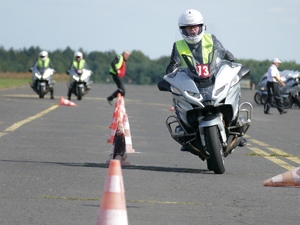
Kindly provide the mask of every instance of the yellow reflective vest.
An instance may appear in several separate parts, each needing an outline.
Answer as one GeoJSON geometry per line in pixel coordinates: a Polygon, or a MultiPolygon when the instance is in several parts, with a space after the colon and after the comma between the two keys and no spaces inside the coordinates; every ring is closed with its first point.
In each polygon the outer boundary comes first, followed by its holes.
{"type": "MultiPolygon", "coordinates": [[[[202,52],[203,64],[207,64],[209,61],[208,56],[209,58],[209,52],[210,54],[213,50],[213,43],[212,36],[209,34],[204,34],[202,40],[202,52]]],[[[187,66],[184,60],[181,55],[183,54],[193,57],[192,53],[189,48],[187,44],[184,40],[181,40],[176,42],[176,47],[181,59],[181,65],[182,67],[186,67],[187,66]]]]}
{"type": "Polygon", "coordinates": [[[74,60],[73,63],[73,67],[78,70],[80,70],[84,69],[85,65],[85,60],[83,59],[82,58],[79,62],[79,64],[77,60],[74,60]]]}
{"type": "Polygon", "coordinates": [[[43,60],[39,58],[38,59],[38,67],[41,68],[48,68],[50,64],[50,58],[48,58],[50,57],[46,58],[43,60]]]}
{"type": "MultiPolygon", "coordinates": [[[[123,54],[119,55],[119,59],[120,58],[118,62],[115,66],[118,71],[122,66],[124,61],[123,55],[121,55],[123,54]]],[[[109,72],[115,75],[117,74],[115,70],[111,67],[110,68],[109,72]]]]}

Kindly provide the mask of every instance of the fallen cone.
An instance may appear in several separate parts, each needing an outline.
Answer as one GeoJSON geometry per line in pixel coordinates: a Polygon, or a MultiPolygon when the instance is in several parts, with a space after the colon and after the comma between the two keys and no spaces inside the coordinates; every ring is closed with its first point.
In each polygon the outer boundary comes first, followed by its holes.
{"type": "Polygon", "coordinates": [[[300,186],[300,167],[298,167],[286,172],[273,177],[266,180],[263,183],[264,186],[272,186],[276,187],[283,186],[300,186]]]}
{"type": "Polygon", "coordinates": [[[72,106],[77,106],[77,105],[69,100],[68,100],[63,97],[62,98],[61,96],[59,105],[72,106]]]}

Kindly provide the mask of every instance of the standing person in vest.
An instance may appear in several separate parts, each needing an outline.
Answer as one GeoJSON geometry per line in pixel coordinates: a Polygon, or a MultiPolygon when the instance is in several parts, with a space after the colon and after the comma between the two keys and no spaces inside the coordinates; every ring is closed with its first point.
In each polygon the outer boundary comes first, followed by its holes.
{"type": "MultiPolygon", "coordinates": [[[[70,67],[69,65],[69,70],[74,70],[79,74],[81,74],[83,69],[89,69],[88,65],[84,59],[83,60],[83,56],[82,52],[78,51],[74,53],[74,60],[72,61],[70,67]]],[[[68,88],[68,92],[67,97],[68,95],[68,100],[71,100],[72,90],[72,85],[71,80],[72,82],[72,77],[70,77],[70,82],[68,88]]],[[[89,91],[90,87],[90,83],[88,80],[87,84],[87,88],[89,91]]]]}
{"type": "Polygon", "coordinates": [[[112,105],[112,103],[113,99],[117,97],[119,92],[124,98],[125,94],[125,89],[123,81],[123,79],[126,73],[126,62],[130,55],[130,52],[126,50],[121,54],[116,56],[111,63],[110,74],[111,74],[114,81],[117,86],[118,89],[114,92],[108,97],[107,98],[108,103],[111,105],[112,105]]]}
{"type": "MultiPolygon", "coordinates": [[[[198,11],[193,9],[189,9],[182,13],[180,17],[178,23],[179,30],[183,38],[183,40],[176,41],[173,45],[170,62],[166,69],[167,74],[172,72],[176,69],[180,67],[187,67],[186,63],[181,56],[183,53],[187,55],[191,56],[200,64],[205,64],[209,63],[210,52],[211,54],[217,49],[222,49],[226,50],[226,54],[225,58],[230,61],[234,61],[234,57],[232,53],[225,49],[219,40],[212,34],[206,34],[205,32],[206,28],[204,22],[202,14],[198,11]]],[[[246,139],[242,137],[239,146],[242,147],[246,145],[247,143],[246,139]]]]}
{"type": "Polygon", "coordinates": [[[267,93],[268,91],[267,99],[264,105],[264,113],[267,114],[271,114],[269,111],[271,107],[273,95],[274,95],[277,107],[278,110],[280,114],[284,114],[288,112],[284,110],[283,106],[283,102],[279,86],[280,85],[284,87],[285,83],[281,80],[280,74],[277,67],[278,67],[281,62],[278,58],[274,58],[272,62],[272,64],[269,68],[267,72],[267,93]]]}
{"type": "MultiPolygon", "coordinates": [[[[41,51],[38,58],[35,62],[33,66],[34,67],[36,67],[40,73],[43,73],[44,70],[48,68],[54,69],[52,62],[48,56],[48,52],[46,51],[41,51]]],[[[53,85],[52,77],[51,77],[49,85],[50,89],[50,98],[53,99],[54,99],[54,89],[53,85]]],[[[33,73],[32,77],[32,81],[31,85],[32,89],[36,90],[37,88],[37,84],[35,75],[33,73]]],[[[32,69],[28,70],[31,72],[32,72],[32,69]]]]}

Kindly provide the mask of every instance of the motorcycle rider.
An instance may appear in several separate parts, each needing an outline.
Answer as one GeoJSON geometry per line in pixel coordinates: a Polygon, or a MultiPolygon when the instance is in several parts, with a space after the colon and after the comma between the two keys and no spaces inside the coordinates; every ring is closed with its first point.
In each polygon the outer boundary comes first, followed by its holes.
{"type": "MultiPolygon", "coordinates": [[[[44,50],[39,53],[39,56],[35,62],[32,67],[33,67],[37,68],[40,73],[46,69],[49,68],[54,69],[54,67],[51,60],[48,56],[48,52],[44,50]]],[[[54,89],[52,80],[52,76],[50,79],[49,87],[50,85],[50,98],[53,99],[54,99],[54,89]]],[[[37,88],[37,84],[35,75],[33,73],[32,78],[31,88],[34,90],[38,89],[37,88]]],[[[32,69],[29,69],[30,72],[32,72],[32,69]]]]}
{"type": "MultiPolygon", "coordinates": [[[[76,70],[78,74],[81,74],[83,69],[89,69],[88,65],[84,59],[83,58],[83,53],[79,51],[78,51],[74,53],[74,59],[71,63],[69,67],[69,70],[76,70]]],[[[68,88],[68,92],[67,97],[68,95],[68,100],[71,100],[72,90],[72,82],[71,84],[72,79],[70,76],[70,82],[68,88]]],[[[90,89],[90,81],[88,80],[86,85],[88,90],[90,89]]],[[[67,73],[68,75],[68,72],[67,73]]]]}
{"type": "MultiPolygon", "coordinates": [[[[198,11],[193,9],[189,9],[183,12],[179,18],[178,23],[179,30],[183,38],[183,40],[176,41],[173,45],[170,61],[166,69],[167,74],[172,72],[176,69],[180,67],[187,67],[185,62],[181,55],[183,53],[192,57],[200,64],[208,64],[210,58],[215,49],[224,49],[226,52],[225,60],[234,61],[234,57],[232,53],[225,49],[221,43],[213,34],[209,34],[205,33],[206,28],[202,14],[198,11]]],[[[247,142],[245,138],[241,137],[240,139],[239,146],[241,147],[246,146],[247,142]]],[[[183,151],[185,149],[180,149],[183,151]]]]}

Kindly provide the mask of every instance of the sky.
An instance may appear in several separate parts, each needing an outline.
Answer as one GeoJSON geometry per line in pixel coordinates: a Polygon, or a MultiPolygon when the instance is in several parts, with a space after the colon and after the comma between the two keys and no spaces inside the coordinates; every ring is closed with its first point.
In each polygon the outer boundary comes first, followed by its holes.
{"type": "Polygon", "coordinates": [[[7,50],[11,48],[15,50],[21,50],[25,48],[36,47],[49,51],[62,50],[68,47],[75,51],[81,48],[86,53],[94,51],[106,52],[113,50],[120,54],[123,50],[140,51],[151,59],[157,59],[162,56],[169,56],[174,42],[182,38],[178,29],[178,18],[186,9],[196,9],[202,13],[207,28],[206,32],[214,35],[220,40],[224,47],[234,54],[237,59],[271,60],[276,57],[283,61],[294,61],[300,64],[300,0],[253,0],[249,1],[243,0],[186,0],[182,1],[172,0],[45,0],[1,0],[0,27],[1,27],[0,46],[7,50]]]}

